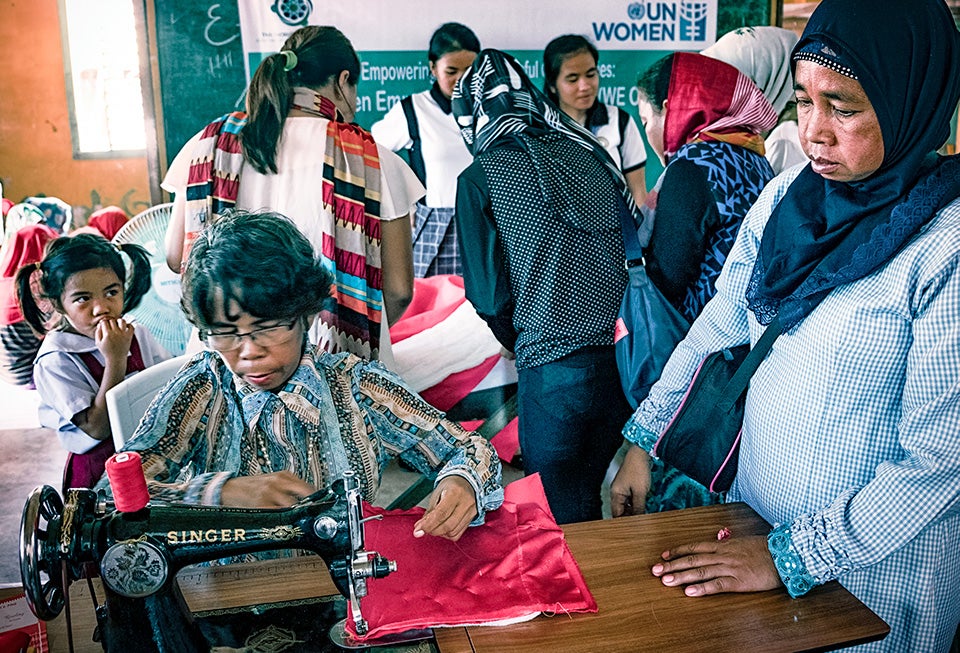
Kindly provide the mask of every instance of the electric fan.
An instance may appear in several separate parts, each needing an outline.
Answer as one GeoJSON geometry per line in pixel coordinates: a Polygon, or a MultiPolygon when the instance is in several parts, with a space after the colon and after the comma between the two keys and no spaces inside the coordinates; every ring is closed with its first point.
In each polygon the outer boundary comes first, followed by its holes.
{"type": "Polygon", "coordinates": [[[166,264],[165,246],[164,242],[166,229],[171,216],[172,202],[154,206],[136,215],[118,231],[112,240],[116,244],[133,243],[144,247],[148,252],[152,268],[152,287],[143,298],[139,306],[130,313],[139,323],[148,328],[153,336],[174,356],[183,354],[191,332],[191,327],[180,307],[180,276],[171,271],[166,264]]]}

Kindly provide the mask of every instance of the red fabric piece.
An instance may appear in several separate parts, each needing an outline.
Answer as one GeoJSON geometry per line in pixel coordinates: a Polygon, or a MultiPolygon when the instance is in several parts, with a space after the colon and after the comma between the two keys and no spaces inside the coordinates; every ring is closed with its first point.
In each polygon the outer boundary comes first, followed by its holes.
{"type": "Polygon", "coordinates": [[[777,116],[772,106],[755,84],[730,64],[695,53],[676,53],[673,59],[668,92],[664,131],[664,148],[668,156],[678,151],[681,146],[694,140],[722,140],[716,135],[742,133],[748,138],[776,125],[777,116]]]}
{"type": "Polygon", "coordinates": [[[31,643],[31,635],[21,630],[9,631],[11,632],[0,633],[0,653],[22,653],[31,643]]]}
{"type": "Polygon", "coordinates": [[[14,205],[11,199],[6,198],[2,198],[2,216],[5,217],[9,211],[14,205]]]}
{"type": "Polygon", "coordinates": [[[515,417],[500,431],[491,439],[491,443],[497,451],[499,458],[503,461],[508,463],[512,461],[520,449],[518,429],[518,418],[515,417]]]}
{"type": "Polygon", "coordinates": [[[364,617],[370,624],[366,637],[357,637],[353,622],[348,619],[347,631],[361,641],[416,628],[467,625],[517,618],[540,612],[558,613],[597,612],[597,606],[548,506],[539,475],[534,474],[505,487],[505,501],[501,508],[486,515],[486,524],[470,528],[458,542],[427,536],[417,539],[412,536],[413,526],[425,511],[421,507],[405,511],[391,511],[364,505],[364,516],[383,514],[384,520],[366,522],[366,548],[397,562],[397,571],[385,578],[369,580],[369,595],[360,601],[364,617]]]}
{"type": "Polygon", "coordinates": [[[397,343],[439,323],[448,317],[466,300],[463,279],[456,275],[439,275],[425,278],[414,279],[414,289],[412,301],[400,319],[390,327],[391,342],[397,343]]]}
{"type": "Polygon", "coordinates": [[[495,354],[484,361],[479,365],[472,368],[451,374],[438,384],[426,389],[420,393],[421,397],[429,403],[440,410],[447,411],[463,399],[481,382],[494,367],[500,358],[500,354],[495,354]]]}
{"type": "Polygon", "coordinates": [[[16,273],[22,266],[34,264],[42,259],[46,243],[59,236],[54,230],[41,223],[23,227],[16,231],[10,240],[4,245],[0,259],[0,324],[5,325],[16,324],[24,319],[17,303],[14,280],[16,273]]]}

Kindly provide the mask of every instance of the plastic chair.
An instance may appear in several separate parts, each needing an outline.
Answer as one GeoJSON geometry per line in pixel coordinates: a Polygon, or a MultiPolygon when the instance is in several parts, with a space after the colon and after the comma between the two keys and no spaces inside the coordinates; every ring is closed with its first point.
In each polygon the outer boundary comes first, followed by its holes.
{"type": "Polygon", "coordinates": [[[109,419],[115,448],[119,451],[135,431],[148,406],[163,386],[172,379],[189,358],[188,356],[179,356],[152,366],[131,376],[107,391],[106,400],[109,419]]]}

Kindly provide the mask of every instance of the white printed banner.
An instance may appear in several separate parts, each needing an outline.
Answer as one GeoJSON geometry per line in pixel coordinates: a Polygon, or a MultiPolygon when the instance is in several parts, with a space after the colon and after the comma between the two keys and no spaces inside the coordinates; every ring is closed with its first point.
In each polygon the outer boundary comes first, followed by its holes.
{"type": "Polygon", "coordinates": [[[517,57],[536,84],[542,81],[542,50],[551,39],[562,34],[581,34],[593,42],[600,52],[601,101],[627,108],[636,116],[637,95],[635,83],[638,74],[669,50],[697,51],[713,43],[717,34],[717,0],[486,0],[482,2],[459,0],[353,0],[238,0],[243,50],[248,80],[263,58],[280,50],[288,35],[303,25],[336,25],[351,41],[361,56],[362,68],[358,91],[357,122],[367,128],[403,96],[429,88],[431,81],[426,53],[432,32],[444,22],[460,22],[472,28],[484,46],[505,50],[517,57]]]}
{"type": "Polygon", "coordinates": [[[588,37],[602,50],[699,50],[713,43],[716,34],[717,0],[574,0],[566,2],[527,0],[444,1],[428,0],[357,0],[351,3],[340,0],[285,0],[239,0],[239,8],[245,52],[276,52],[290,32],[303,25],[335,25],[347,35],[358,50],[423,50],[436,26],[454,20],[472,28],[485,46],[506,50],[540,50],[555,36],[567,33],[581,34],[588,37]]]}

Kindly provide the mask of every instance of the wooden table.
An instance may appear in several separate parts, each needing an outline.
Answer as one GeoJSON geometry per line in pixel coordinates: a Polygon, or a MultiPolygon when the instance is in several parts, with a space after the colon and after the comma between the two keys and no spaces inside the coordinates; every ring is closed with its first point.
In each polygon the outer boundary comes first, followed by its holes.
{"type": "MultiPolygon", "coordinates": [[[[790,599],[783,589],[751,594],[729,594],[698,598],[685,597],[679,588],[666,588],[648,571],[664,549],[683,542],[714,538],[720,527],[727,526],[735,536],[767,533],[770,527],[743,503],[564,526],[567,541],[600,608],[596,614],[554,615],[507,627],[480,627],[437,629],[436,642],[443,653],[597,652],[614,653],[709,651],[715,650],[736,652],[825,650],[880,639],[890,631],[886,624],[836,582],[817,588],[800,599],[790,599]]],[[[330,578],[318,557],[183,571],[178,578],[191,610],[198,611],[335,594],[330,578]]],[[[86,583],[75,583],[71,590],[76,651],[100,652],[100,648],[87,640],[93,628],[93,613],[86,583]]],[[[63,614],[47,626],[52,653],[67,651],[63,614]]]]}
{"type": "Polygon", "coordinates": [[[745,504],[738,503],[564,526],[567,542],[598,605],[598,613],[547,616],[505,628],[475,628],[437,629],[436,640],[443,653],[598,652],[610,653],[731,651],[737,652],[826,650],[881,639],[890,631],[883,621],[836,582],[821,586],[799,599],[791,599],[783,589],[747,594],[727,594],[696,598],[685,597],[681,588],[668,588],[649,572],[662,551],[681,543],[713,539],[720,528],[726,526],[734,535],[766,534],[771,528],[745,504]]]}

